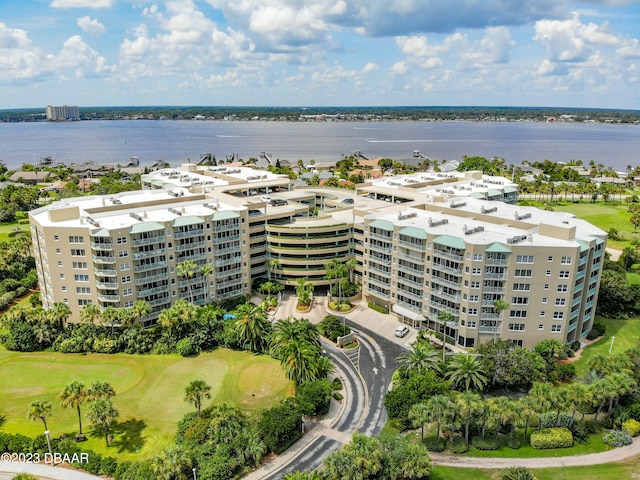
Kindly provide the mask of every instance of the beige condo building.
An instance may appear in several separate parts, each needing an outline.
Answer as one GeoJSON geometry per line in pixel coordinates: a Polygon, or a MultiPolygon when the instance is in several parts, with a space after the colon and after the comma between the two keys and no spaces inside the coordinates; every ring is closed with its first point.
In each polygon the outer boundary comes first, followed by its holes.
{"type": "Polygon", "coordinates": [[[281,283],[294,286],[300,277],[314,284],[318,293],[328,286],[325,266],[330,260],[357,260],[355,275],[365,300],[388,308],[400,321],[416,327],[440,330],[462,347],[472,347],[494,338],[505,338],[530,348],[544,338],[572,341],[584,338],[592,327],[606,242],[606,232],[570,215],[514,205],[518,187],[506,178],[489,177],[478,172],[454,173],[425,173],[372,180],[352,190],[302,186],[297,188],[287,177],[240,166],[202,167],[188,164],[179,169],[163,169],[142,177],[142,190],[110,196],[71,198],[30,212],[32,236],[43,304],[48,308],[55,302],[67,302],[76,322],[83,305],[125,307],[143,299],[153,307],[144,324],[153,324],[160,312],[181,298],[201,305],[251,294],[252,279],[272,275],[281,283]],[[192,279],[180,275],[179,266],[189,259],[198,266],[192,279]],[[495,300],[501,300],[509,306],[502,312],[496,311],[495,300]]]}

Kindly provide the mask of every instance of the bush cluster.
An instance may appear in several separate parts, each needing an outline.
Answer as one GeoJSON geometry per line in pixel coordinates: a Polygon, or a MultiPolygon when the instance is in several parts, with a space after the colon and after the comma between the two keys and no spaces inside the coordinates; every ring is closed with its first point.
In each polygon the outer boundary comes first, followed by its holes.
{"type": "Polygon", "coordinates": [[[639,435],[640,433],[640,422],[634,419],[630,419],[625,421],[622,423],[622,429],[631,436],[634,437],[639,435]]]}
{"type": "Polygon", "coordinates": [[[464,437],[455,436],[450,440],[449,444],[449,448],[453,454],[460,454],[465,453],[469,450],[469,446],[468,446],[464,437]]]}
{"type": "Polygon", "coordinates": [[[608,433],[603,436],[603,442],[607,445],[615,447],[619,447],[629,445],[633,443],[633,439],[629,433],[622,431],[614,431],[608,433]]]}
{"type": "Polygon", "coordinates": [[[547,412],[541,416],[540,420],[540,424],[542,428],[550,428],[555,427],[570,428],[573,422],[570,414],[565,412],[561,412],[559,417],[556,412],[547,412]]]}
{"type": "Polygon", "coordinates": [[[375,304],[374,302],[368,302],[368,307],[378,312],[383,314],[387,314],[389,313],[389,309],[383,306],[375,304]]]}
{"type": "Polygon", "coordinates": [[[592,340],[601,336],[605,334],[606,332],[606,325],[603,323],[595,320],[592,328],[587,337],[588,340],[592,340]]]}
{"type": "Polygon", "coordinates": [[[423,442],[429,452],[443,452],[446,447],[446,440],[441,437],[439,441],[437,441],[436,436],[428,436],[430,437],[425,437],[423,442]]]}
{"type": "Polygon", "coordinates": [[[493,451],[498,449],[500,445],[496,437],[484,437],[486,438],[478,437],[473,437],[472,441],[472,445],[478,450],[485,451],[493,451]]]}
{"type": "Polygon", "coordinates": [[[561,428],[545,428],[539,431],[536,431],[531,434],[530,441],[532,448],[537,449],[546,449],[567,448],[573,446],[573,435],[569,429],[559,427],[561,428]]]}

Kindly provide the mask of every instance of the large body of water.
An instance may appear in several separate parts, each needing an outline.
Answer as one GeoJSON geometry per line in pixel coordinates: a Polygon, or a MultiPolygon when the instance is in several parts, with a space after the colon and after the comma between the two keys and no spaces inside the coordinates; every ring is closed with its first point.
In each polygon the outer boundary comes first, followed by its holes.
{"type": "Polygon", "coordinates": [[[410,158],[414,150],[437,160],[460,160],[463,156],[504,157],[508,163],[520,164],[523,160],[540,161],[546,159],[557,161],[581,160],[587,165],[591,160],[624,171],[628,165],[640,165],[640,126],[624,125],[516,122],[503,123],[449,122],[383,122],[307,123],[281,122],[124,120],[120,121],[88,121],[61,123],[0,123],[0,158],[10,167],[17,167],[24,163],[37,163],[42,156],[50,156],[66,164],[93,161],[100,164],[125,164],[131,156],[138,156],[142,167],[160,158],[176,166],[189,159],[197,161],[201,153],[212,152],[219,160],[236,153],[242,159],[259,156],[260,152],[266,152],[276,159],[333,162],[357,149],[370,158],[384,157],[399,160],[410,158]]]}

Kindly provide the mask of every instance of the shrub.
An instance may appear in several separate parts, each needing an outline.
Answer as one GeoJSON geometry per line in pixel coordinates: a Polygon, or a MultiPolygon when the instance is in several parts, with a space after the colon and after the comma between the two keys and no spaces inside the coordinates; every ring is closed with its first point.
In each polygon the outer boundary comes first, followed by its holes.
{"type": "Polygon", "coordinates": [[[191,338],[183,338],[177,342],[176,347],[177,352],[182,356],[185,357],[197,354],[199,351],[198,347],[194,344],[191,338]]]}
{"type": "Polygon", "coordinates": [[[611,446],[615,447],[619,447],[629,445],[633,443],[633,439],[629,433],[621,431],[614,431],[604,435],[602,439],[605,444],[611,446]]]}
{"type": "Polygon", "coordinates": [[[581,443],[583,444],[587,442],[590,434],[593,433],[590,428],[590,425],[586,422],[574,422],[570,428],[572,432],[573,436],[575,442],[581,443]]]}
{"type": "Polygon", "coordinates": [[[573,437],[571,431],[566,428],[545,428],[539,431],[536,431],[531,434],[530,441],[532,448],[537,449],[544,449],[567,448],[573,446],[573,437]]]}
{"type": "Polygon", "coordinates": [[[501,470],[500,475],[500,480],[537,480],[537,477],[534,476],[532,472],[525,467],[518,466],[514,466],[501,470]]]}
{"type": "Polygon", "coordinates": [[[508,438],[506,445],[510,448],[515,450],[520,448],[522,444],[521,440],[517,437],[514,436],[513,438],[508,438]]]}
{"type": "Polygon", "coordinates": [[[103,337],[99,337],[94,340],[93,345],[93,351],[97,353],[103,353],[110,354],[118,352],[118,345],[117,341],[111,338],[103,337]]]}
{"type": "Polygon", "coordinates": [[[103,457],[101,463],[100,468],[100,472],[98,472],[102,475],[113,476],[115,473],[118,466],[117,460],[112,457],[103,457]]]}
{"type": "Polygon", "coordinates": [[[627,407],[628,417],[635,420],[640,421],[640,402],[635,402],[627,407]]]}
{"type": "Polygon", "coordinates": [[[631,436],[634,437],[639,435],[640,433],[640,422],[634,419],[630,419],[625,421],[622,423],[622,429],[631,436]]]}
{"type": "Polygon", "coordinates": [[[466,453],[469,449],[465,439],[462,437],[453,437],[449,443],[449,448],[453,454],[459,454],[466,453]]]}
{"type": "Polygon", "coordinates": [[[581,343],[580,341],[576,340],[577,341],[573,341],[570,345],[570,349],[574,352],[578,351],[580,349],[581,343]]]}
{"type": "Polygon", "coordinates": [[[570,428],[572,422],[572,418],[570,414],[563,412],[562,411],[558,417],[556,412],[547,412],[541,416],[540,421],[542,428],[561,427],[566,428],[570,428]]]}
{"type": "Polygon", "coordinates": [[[332,382],[332,389],[335,390],[342,390],[343,388],[343,384],[340,378],[338,377],[336,377],[332,382]]]}
{"type": "Polygon", "coordinates": [[[343,399],[344,397],[341,393],[337,392],[333,392],[332,396],[335,400],[339,401],[343,399]]]}
{"type": "Polygon", "coordinates": [[[327,378],[319,380],[305,382],[298,386],[296,394],[296,398],[298,402],[298,405],[304,415],[322,416],[329,412],[331,396],[333,390],[332,385],[327,378]]]}
{"type": "Polygon", "coordinates": [[[575,378],[576,374],[576,368],[574,364],[570,363],[564,364],[556,364],[555,368],[556,376],[557,380],[563,382],[567,382],[575,378]]]}
{"type": "Polygon", "coordinates": [[[474,437],[472,440],[472,444],[477,450],[486,451],[491,451],[499,449],[499,443],[496,437],[484,437],[486,438],[478,437],[474,437]]]}
{"type": "Polygon", "coordinates": [[[446,447],[446,441],[442,438],[440,438],[440,442],[436,441],[436,436],[431,436],[426,438],[425,436],[424,443],[428,451],[435,452],[443,452],[446,447]]]}

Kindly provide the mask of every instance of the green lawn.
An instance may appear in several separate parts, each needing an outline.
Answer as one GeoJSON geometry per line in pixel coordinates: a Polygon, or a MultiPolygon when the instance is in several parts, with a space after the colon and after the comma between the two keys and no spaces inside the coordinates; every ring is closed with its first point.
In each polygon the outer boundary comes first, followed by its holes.
{"type": "Polygon", "coordinates": [[[626,320],[614,320],[597,317],[597,320],[603,322],[606,326],[606,332],[604,336],[595,343],[585,348],[579,360],[575,362],[577,374],[578,377],[583,376],[588,370],[587,366],[589,358],[597,354],[603,354],[608,355],[611,344],[611,338],[615,336],[613,344],[612,353],[619,353],[637,345],[640,338],[640,318],[638,317],[626,320]]]}
{"type": "Polygon", "coordinates": [[[29,224],[25,224],[19,225],[18,222],[13,222],[11,223],[6,223],[0,224],[0,242],[5,242],[9,241],[11,237],[9,235],[13,230],[14,228],[19,227],[22,232],[29,234],[29,224]]]}
{"type": "MultiPolygon", "coordinates": [[[[110,382],[116,391],[114,403],[120,413],[119,424],[114,428],[115,444],[107,450],[100,433],[90,435],[88,442],[82,445],[99,452],[125,459],[152,457],[173,441],[177,422],[194,407],[183,401],[184,388],[191,380],[202,379],[212,386],[212,403],[231,402],[246,411],[270,406],[293,393],[293,384],[286,379],[278,362],[269,357],[245,352],[220,349],[191,358],[165,355],[74,355],[49,352],[27,353],[9,352],[0,348],[0,382],[1,414],[5,415],[4,431],[34,436],[43,433],[42,423],[25,420],[29,404],[35,400],[47,400],[53,403],[53,415],[48,421],[52,436],[56,437],[64,433],[71,435],[77,433],[77,414],[75,410],[61,408],[57,396],[68,382],[77,379],[88,385],[97,380],[110,382]]],[[[92,429],[83,413],[84,430],[91,433],[92,429]]]]}

